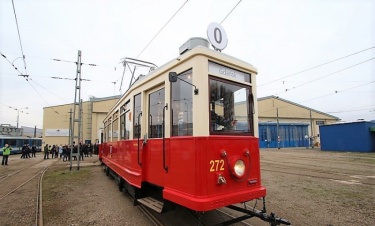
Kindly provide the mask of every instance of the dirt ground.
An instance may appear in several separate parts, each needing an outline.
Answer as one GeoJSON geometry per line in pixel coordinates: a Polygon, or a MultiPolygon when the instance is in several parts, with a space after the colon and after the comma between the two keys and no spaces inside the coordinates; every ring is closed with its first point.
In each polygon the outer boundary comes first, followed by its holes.
{"type": "Polygon", "coordinates": [[[323,152],[317,149],[272,149],[261,151],[261,159],[262,181],[268,192],[267,196],[268,210],[276,213],[289,220],[295,225],[324,225],[328,226],[339,225],[375,225],[375,153],[323,152]]]}
{"type": "Polygon", "coordinates": [[[72,226],[79,225],[132,225],[149,226],[153,225],[144,215],[140,209],[134,206],[131,200],[126,196],[120,192],[114,180],[106,176],[96,156],[84,158],[86,159],[80,162],[80,169],[78,170],[75,162],[70,172],[70,163],[59,161],[54,168],[48,171],[45,175],[43,185],[43,216],[45,226],[51,225],[68,225],[72,226]]]}
{"type": "MultiPolygon", "coordinates": [[[[318,149],[304,149],[261,149],[261,158],[262,182],[267,189],[267,213],[272,212],[291,221],[293,225],[322,225],[326,226],[347,225],[375,225],[375,153],[322,152],[318,149]]],[[[132,205],[132,201],[119,191],[114,181],[105,175],[96,156],[86,158],[80,165],[79,172],[73,164],[73,170],[69,172],[69,162],[60,161],[44,174],[43,187],[43,203],[44,225],[152,225],[138,208],[132,205]]],[[[251,225],[269,225],[258,220],[252,220],[251,225]]],[[[259,200],[257,207],[262,208],[259,200]]],[[[13,203],[14,207],[21,203],[13,203]]],[[[254,205],[255,201],[249,204],[254,205]]]]}

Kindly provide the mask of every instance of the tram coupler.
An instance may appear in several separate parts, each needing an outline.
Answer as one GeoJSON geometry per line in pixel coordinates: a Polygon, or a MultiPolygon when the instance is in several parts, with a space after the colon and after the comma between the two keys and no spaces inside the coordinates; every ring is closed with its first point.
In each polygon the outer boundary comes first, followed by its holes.
{"type": "Polygon", "coordinates": [[[264,221],[269,222],[271,226],[284,225],[291,225],[291,224],[287,219],[281,218],[276,216],[276,214],[271,212],[272,213],[268,214],[266,213],[265,200],[263,197],[263,206],[262,210],[253,209],[249,209],[236,206],[232,205],[226,206],[226,207],[231,209],[237,211],[247,214],[247,215],[238,218],[238,219],[247,217],[248,218],[256,217],[264,221]]]}

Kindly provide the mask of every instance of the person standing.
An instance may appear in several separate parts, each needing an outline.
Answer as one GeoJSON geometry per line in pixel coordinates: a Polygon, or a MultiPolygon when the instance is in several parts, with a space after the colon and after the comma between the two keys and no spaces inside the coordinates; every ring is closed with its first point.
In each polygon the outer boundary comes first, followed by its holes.
{"type": "Polygon", "coordinates": [[[55,158],[58,158],[59,152],[59,146],[57,145],[55,145],[55,153],[54,151],[55,155],[55,158]]]}
{"type": "Polygon", "coordinates": [[[92,143],[89,143],[87,149],[88,147],[88,152],[90,157],[92,157],[93,148],[91,144],[92,143]]]}
{"type": "Polygon", "coordinates": [[[51,158],[53,159],[55,157],[56,147],[54,144],[51,149],[51,158]]]}
{"type": "Polygon", "coordinates": [[[83,159],[81,160],[84,161],[84,152],[86,152],[86,145],[84,144],[83,146],[82,143],[79,143],[79,149],[80,147],[79,154],[79,160],[83,159]]]}
{"type": "Polygon", "coordinates": [[[62,158],[63,154],[63,147],[61,143],[58,149],[59,151],[58,152],[60,156],[60,160],[62,158]]]}
{"type": "Polygon", "coordinates": [[[36,145],[35,144],[31,146],[33,147],[31,148],[32,152],[32,157],[36,157],[36,145]]]}
{"type": "Polygon", "coordinates": [[[49,150],[48,145],[47,143],[44,147],[44,159],[49,159],[49,150]]]}
{"type": "Polygon", "coordinates": [[[11,146],[10,146],[7,144],[6,143],[4,148],[3,146],[3,154],[2,165],[8,165],[8,160],[10,153],[12,149],[11,146]]]}
{"type": "Polygon", "coordinates": [[[99,150],[99,140],[96,140],[93,148],[94,154],[98,155],[99,153],[98,154],[99,150]]]}
{"type": "Polygon", "coordinates": [[[31,150],[31,149],[28,143],[26,146],[26,158],[31,158],[30,154],[31,150]]]}
{"type": "Polygon", "coordinates": [[[21,151],[22,149],[22,153],[20,158],[26,158],[27,154],[26,156],[26,150],[27,148],[25,143],[24,146],[23,144],[21,151]]]}
{"type": "Polygon", "coordinates": [[[48,160],[49,158],[50,153],[51,155],[52,149],[51,145],[50,144],[48,147],[48,160]]]}
{"type": "Polygon", "coordinates": [[[64,145],[63,148],[63,161],[65,161],[63,162],[68,161],[68,145],[64,145]]]}
{"type": "Polygon", "coordinates": [[[88,145],[89,144],[83,144],[82,146],[84,157],[88,157],[88,147],[87,149],[88,145]]]}

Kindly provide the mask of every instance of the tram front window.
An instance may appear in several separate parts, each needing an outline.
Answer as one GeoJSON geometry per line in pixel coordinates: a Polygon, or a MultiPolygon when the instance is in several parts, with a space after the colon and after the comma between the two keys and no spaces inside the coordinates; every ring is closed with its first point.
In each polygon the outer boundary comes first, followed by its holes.
{"type": "Polygon", "coordinates": [[[227,81],[210,78],[210,134],[226,134],[231,133],[240,134],[253,135],[253,121],[252,98],[250,98],[251,88],[248,86],[227,81]]]}

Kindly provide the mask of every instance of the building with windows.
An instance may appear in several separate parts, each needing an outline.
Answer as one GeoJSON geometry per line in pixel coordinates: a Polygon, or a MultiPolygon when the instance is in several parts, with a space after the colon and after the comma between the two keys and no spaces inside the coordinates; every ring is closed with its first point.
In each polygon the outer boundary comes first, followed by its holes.
{"type": "Polygon", "coordinates": [[[258,99],[259,131],[259,140],[261,148],[272,148],[295,147],[309,147],[320,146],[320,135],[319,126],[322,125],[334,124],[338,122],[339,118],[331,115],[293,102],[274,96],[268,96],[258,99]]]}
{"type": "MultiPolygon", "coordinates": [[[[97,140],[101,140],[101,136],[103,129],[103,120],[107,113],[111,109],[121,96],[109,96],[111,97],[99,98],[92,97],[88,101],[82,102],[82,114],[81,137],[85,143],[93,143],[97,140]]],[[[43,110],[43,144],[51,144],[64,145],[70,143],[70,123],[74,108],[73,103],[64,105],[45,107],[43,110]]],[[[78,136],[78,129],[76,126],[74,135],[78,136]]]]}
{"type": "Polygon", "coordinates": [[[11,136],[26,137],[30,137],[28,138],[34,137],[41,138],[42,136],[42,129],[41,129],[34,127],[27,127],[23,126],[20,128],[18,128],[9,124],[0,124],[0,135],[11,136]]]}

